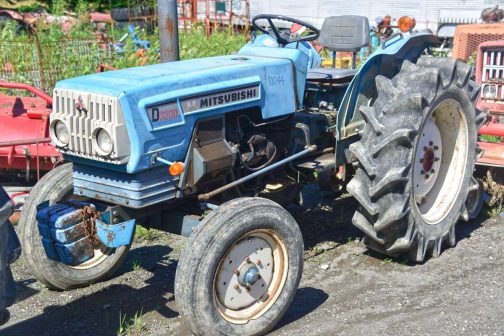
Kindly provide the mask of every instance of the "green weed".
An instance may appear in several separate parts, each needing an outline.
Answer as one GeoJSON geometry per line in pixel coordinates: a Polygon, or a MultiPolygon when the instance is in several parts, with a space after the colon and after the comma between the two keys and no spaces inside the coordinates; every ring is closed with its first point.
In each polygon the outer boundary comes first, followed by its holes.
{"type": "Polygon", "coordinates": [[[139,270],[141,267],[141,265],[139,261],[135,260],[133,260],[131,266],[132,266],[132,270],[135,271],[139,270]]]}
{"type": "Polygon", "coordinates": [[[154,229],[151,229],[145,228],[139,225],[137,225],[135,235],[135,240],[151,241],[157,238],[158,236],[158,231],[154,229]]]}
{"type": "Polygon", "coordinates": [[[141,335],[144,330],[145,332],[145,325],[142,320],[142,315],[143,307],[139,312],[135,313],[133,317],[128,319],[126,314],[122,315],[119,311],[119,328],[117,334],[119,336],[134,336],[141,335]]]}

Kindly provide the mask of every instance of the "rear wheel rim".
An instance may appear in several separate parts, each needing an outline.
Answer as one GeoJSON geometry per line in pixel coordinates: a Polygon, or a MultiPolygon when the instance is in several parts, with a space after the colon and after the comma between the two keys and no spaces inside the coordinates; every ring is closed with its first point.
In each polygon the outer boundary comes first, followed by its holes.
{"type": "Polygon", "coordinates": [[[468,126],[463,107],[456,100],[448,98],[436,105],[423,127],[419,135],[413,167],[413,191],[416,208],[425,223],[435,225],[443,221],[448,215],[458,199],[464,179],[468,158],[468,147],[469,141],[468,126]],[[431,159],[431,162],[424,162],[431,159]],[[426,167],[430,170],[425,171],[426,167]]]}
{"type": "Polygon", "coordinates": [[[286,282],[288,267],[288,258],[287,249],[283,241],[274,230],[260,229],[248,233],[239,238],[229,247],[219,263],[215,274],[213,283],[214,303],[222,317],[229,322],[236,324],[243,324],[257,319],[266,313],[269,308],[276,302],[286,282]]]}

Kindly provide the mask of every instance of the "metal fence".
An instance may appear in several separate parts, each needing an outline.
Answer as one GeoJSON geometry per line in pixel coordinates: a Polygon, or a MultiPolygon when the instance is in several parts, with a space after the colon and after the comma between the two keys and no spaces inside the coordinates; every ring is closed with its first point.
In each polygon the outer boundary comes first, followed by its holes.
{"type": "Polygon", "coordinates": [[[30,84],[47,92],[51,92],[55,84],[59,80],[79,76],[96,72],[96,70],[100,63],[111,63],[112,53],[105,43],[97,41],[75,40],[65,40],[49,42],[41,42],[34,40],[29,42],[24,41],[20,42],[12,41],[0,41],[0,80],[15,82],[21,82],[30,84]]]}

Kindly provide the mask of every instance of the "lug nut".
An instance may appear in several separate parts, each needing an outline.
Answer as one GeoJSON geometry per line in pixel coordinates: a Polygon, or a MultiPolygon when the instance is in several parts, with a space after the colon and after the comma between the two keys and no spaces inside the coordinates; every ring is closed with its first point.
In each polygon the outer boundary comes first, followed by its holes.
{"type": "Polygon", "coordinates": [[[251,261],[250,257],[247,256],[245,259],[246,263],[251,263],[251,261]]]}
{"type": "Polygon", "coordinates": [[[440,160],[441,159],[436,157],[434,160],[436,162],[440,160]]]}
{"type": "Polygon", "coordinates": [[[422,175],[426,174],[425,173],[424,169],[423,171],[422,169],[420,173],[422,174],[420,175],[422,175]]]}
{"type": "Polygon", "coordinates": [[[261,260],[259,259],[257,259],[256,263],[257,265],[261,265],[261,260]]]}
{"type": "Polygon", "coordinates": [[[433,142],[431,140],[429,143],[429,146],[433,146],[433,142]]]}
{"type": "Polygon", "coordinates": [[[440,148],[438,146],[434,146],[434,150],[438,150],[440,148]]]}
{"type": "Polygon", "coordinates": [[[250,292],[251,288],[248,286],[245,287],[245,288],[247,292],[250,292]]]}
{"type": "Polygon", "coordinates": [[[237,276],[239,276],[240,275],[240,271],[237,269],[235,269],[233,273],[237,276]]]}
{"type": "Polygon", "coordinates": [[[425,179],[428,179],[429,178],[429,174],[426,174],[425,177],[425,179]]]}
{"type": "Polygon", "coordinates": [[[232,287],[236,290],[240,289],[239,288],[239,285],[237,284],[236,284],[232,287]]]}
{"type": "Polygon", "coordinates": [[[423,150],[426,151],[428,150],[428,147],[424,147],[423,150]]]}
{"type": "Polygon", "coordinates": [[[432,173],[430,174],[432,174],[436,173],[435,172],[434,168],[433,170],[432,168],[430,172],[432,173]]]}

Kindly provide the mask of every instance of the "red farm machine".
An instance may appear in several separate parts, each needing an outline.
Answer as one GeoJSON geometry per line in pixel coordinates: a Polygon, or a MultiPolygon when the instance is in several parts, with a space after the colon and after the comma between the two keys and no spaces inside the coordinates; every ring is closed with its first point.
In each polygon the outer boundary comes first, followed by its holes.
{"type": "Polygon", "coordinates": [[[9,188],[9,194],[13,200],[26,193],[28,189],[18,186],[29,185],[40,179],[43,174],[61,163],[61,155],[50,142],[49,133],[49,117],[52,107],[52,97],[40,90],[27,84],[6,82],[0,82],[0,88],[11,90],[24,90],[29,92],[35,97],[21,96],[0,95],[0,182],[7,186],[17,186],[9,188]]]}
{"type": "MultiPolygon", "coordinates": [[[[454,59],[470,62],[475,62],[475,81],[481,85],[481,90],[476,104],[477,108],[488,113],[488,118],[485,124],[480,128],[478,144],[481,150],[477,161],[478,169],[477,176],[481,177],[485,176],[485,190],[493,194],[495,190],[493,185],[504,183],[501,170],[504,166],[504,23],[486,23],[482,24],[459,25],[456,30],[452,55],[454,59]]],[[[481,206],[483,198],[483,183],[479,182],[480,189],[473,194],[481,200],[477,203],[481,206]]],[[[489,200],[489,204],[494,203],[494,196],[489,200]]]]}
{"type": "Polygon", "coordinates": [[[479,160],[479,164],[496,167],[504,167],[504,143],[503,143],[504,131],[504,39],[497,41],[490,41],[481,43],[478,48],[476,66],[476,81],[482,85],[481,93],[477,105],[481,110],[485,110],[489,112],[490,119],[480,130],[480,134],[482,138],[478,145],[484,150],[482,156],[479,160]]]}

